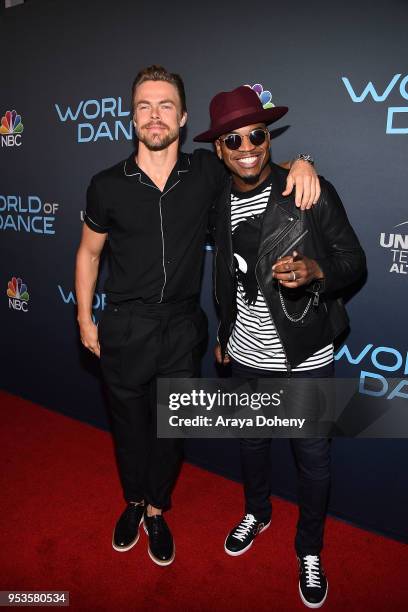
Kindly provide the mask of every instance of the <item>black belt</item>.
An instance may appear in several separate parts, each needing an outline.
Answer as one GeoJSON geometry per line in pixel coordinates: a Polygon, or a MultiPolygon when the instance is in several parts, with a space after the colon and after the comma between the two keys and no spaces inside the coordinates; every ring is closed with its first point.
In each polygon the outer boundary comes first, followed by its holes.
{"type": "Polygon", "coordinates": [[[159,316],[168,317],[166,316],[182,313],[190,313],[198,306],[198,299],[194,297],[177,302],[161,303],[145,303],[138,300],[130,300],[117,304],[110,302],[107,303],[106,308],[108,310],[112,310],[116,312],[134,312],[146,315],[159,316]]]}

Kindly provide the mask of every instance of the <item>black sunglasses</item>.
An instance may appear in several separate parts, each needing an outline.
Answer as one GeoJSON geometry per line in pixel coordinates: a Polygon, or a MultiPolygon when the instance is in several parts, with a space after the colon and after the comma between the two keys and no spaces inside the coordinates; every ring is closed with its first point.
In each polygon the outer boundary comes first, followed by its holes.
{"type": "MultiPolygon", "coordinates": [[[[227,148],[231,150],[235,150],[239,149],[242,143],[243,138],[244,137],[237,133],[232,133],[220,139],[224,143],[227,148]]],[[[249,134],[245,135],[249,137],[250,142],[255,146],[259,146],[265,142],[267,135],[267,130],[260,128],[254,128],[249,134]]]]}

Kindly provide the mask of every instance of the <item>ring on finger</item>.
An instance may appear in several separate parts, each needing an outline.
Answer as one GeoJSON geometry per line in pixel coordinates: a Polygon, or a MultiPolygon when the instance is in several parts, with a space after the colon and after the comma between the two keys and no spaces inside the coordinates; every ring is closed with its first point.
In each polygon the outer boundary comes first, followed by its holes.
{"type": "Polygon", "coordinates": [[[296,274],[294,270],[292,270],[292,277],[293,281],[296,281],[296,274]]]}

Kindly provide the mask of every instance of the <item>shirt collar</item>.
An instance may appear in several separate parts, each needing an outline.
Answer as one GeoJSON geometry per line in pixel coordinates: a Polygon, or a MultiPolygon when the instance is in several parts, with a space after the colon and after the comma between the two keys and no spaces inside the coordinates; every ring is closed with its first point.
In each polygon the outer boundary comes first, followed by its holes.
{"type": "Polygon", "coordinates": [[[180,152],[177,164],[176,165],[175,170],[177,170],[179,176],[190,171],[190,157],[189,155],[182,152],[180,152]]]}
{"type": "MultiPolygon", "coordinates": [[[[125,176],[130,177],[139,177],[139,181],[142,172],[136,163],[135,158],[135,151],[124,162],[123,169],[125,176]]],[[[172,172],[177,172],[180,179],[185,173],[190,171],[190,157],[187,153],[180,152],[178,159],[174,168],[172,172]]]]}

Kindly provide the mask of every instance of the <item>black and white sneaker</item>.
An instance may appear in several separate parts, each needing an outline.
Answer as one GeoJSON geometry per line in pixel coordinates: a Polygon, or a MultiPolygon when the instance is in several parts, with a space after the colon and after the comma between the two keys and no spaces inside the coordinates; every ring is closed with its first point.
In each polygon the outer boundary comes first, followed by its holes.
{"type": "Polygon", "coordinates": [[[225,541],[224,549],[226,553],[232,556],[238,556],[244,553],[251,547],[256,536],[270,526],[270,521],[266,523],[258,521],[252,514],[246,514],[237,526],[231,530],[225,541]]]}
{"type": "Polygon", "coordinates": [[[297,557],[299,565],[299,590],[300,596],[304,604],[310,608],[318,608],[322,606],[327,596],[328,590],[328,582],[321,563],[320,556],[316,555],[307,555],[302,557],[297,557]]]}

